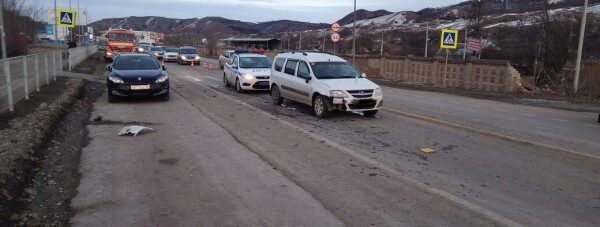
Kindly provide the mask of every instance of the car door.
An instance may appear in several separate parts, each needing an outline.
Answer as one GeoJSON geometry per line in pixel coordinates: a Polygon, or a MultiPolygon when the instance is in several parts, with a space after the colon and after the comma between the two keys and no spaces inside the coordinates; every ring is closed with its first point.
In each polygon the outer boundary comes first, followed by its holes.
{"type": "Polygon", "coordinates": [[[298,63],[298,60],[292,59],[288,59],[285,64],[284,69],[283,67],[283,72],[280,84],[282,97],[283,96],[287,98],[294,100],[299,101],[300,97],[295,91],[293,87],[296,71],[298,63]]]}
{"type": "Polygon", "coordinates": [[[234,56],[230,58],[230,63],[229,68],[230,68],[228,77],[228,81],[232,82],[230,83],[235,83],[238,74],[239,64],[239,59],[237,55],[234,56]],[[238,69],[237,69],[233,67],[238,67],[238,69]]]}
{"type": "Polygon", "coordinates": [[[227,61],[224,65],[224,71],[225,77],[228,82],[232,82],[230,80],[230,76],[232,72],[232,70],[231,66],[233,63],[232,64],[233,59],[229,59],[229,61],[227,61]]]}
{"type": "Polygon", "coordinates": [[[297,101],[309,104],[312,104],[312,100],[310,100],[310,94],[312,90],[310,85],[314,82],[312,79],[311,72],[307,62],[303,61],[299,61],[299,63],[296,71],[296,75],[293,79],[293,86],[295,93],[297,93],[300,100],[297,101]]]}

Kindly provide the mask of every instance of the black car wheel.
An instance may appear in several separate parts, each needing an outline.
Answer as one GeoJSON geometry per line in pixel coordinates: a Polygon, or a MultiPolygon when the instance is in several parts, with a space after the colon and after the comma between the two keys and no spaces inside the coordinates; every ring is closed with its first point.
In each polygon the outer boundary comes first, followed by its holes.
{"type": "Polygon", "coordinates": [[[244,93],[244,91],[242,87],[241,83],[238,78],[237,80],[236,78],[236,91],[239,93],[244,93]]]}
{"type": "Polygon", "coordinates": [[[229,81],[228,83],[225,73],[224,75],[223,73],[223,78],[224,86],[226,87],[230,87],[229,81]]]}
{"type": "Polygon", "coordinates": [[[161,100],[164,101],[169,101],[170,99],[170,93],[167,93],[161,97],[161,100]]]}
{"type": "Polygon", "coordinates": [[[274,85],[272,89],[271,90],[271,100],[273,105],[281,105],[283,102],[283,98],[282,98],[279,90],[277,86],[278,85],[274,85]]]}
{"type": "Polygon", "coordinates": [[[329,115],[330,111],[329,111],[326,103],[327,101],[325,97],[320,95],[317,95],[313,100],[313,109],[316,117],[319,118],[325,118],[329,115]]]}

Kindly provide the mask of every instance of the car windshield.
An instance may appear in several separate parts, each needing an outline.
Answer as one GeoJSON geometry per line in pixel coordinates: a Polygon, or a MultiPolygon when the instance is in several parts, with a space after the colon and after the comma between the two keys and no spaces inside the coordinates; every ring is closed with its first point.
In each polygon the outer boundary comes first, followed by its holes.
{"type": "Polygon", "coordinates": [[[346,62],[313,62],[311,64],[315,77],[319,79],[331,79],[352,78],[356,78],[360,77],[359,72],[352,66],[346,62]]]}
{"type": "Polygon", "coordinates": [[[162,51],[164,50],[160,47],[153,47],[152,46],[151,51],[162,51]]]}
{"type": "Polygon", "coordinates": [[[117,58],[113,64],[113,68],[116,70],[155,70],[160,69],[160,65],[154,58],[147,56],[123,56],[117,58]]]}
{"type": "Polygon", "coordinates": [[[198,54],[198,51],[195,49],[187,48],[185,49],[181,49],[180,52],[182,54],[198,54]]]}
{"type": "Polygon", "coordinates": [[[164,51],[169,52],[178,52],[177,49],[173,48],[168,48],[164,51]]]}
{"type": "Polygon", "coordinates": [[[242,68],[271,68],[272,63],[271,62],[269,58],[265,57],[240,57],[239,62],[239,67],[242,68]]]}
{"type": "Polygon", "coordinates": [[[136,36],[132,34],[131,34],[114,33],[110,34],[107,34],[106,38],[110,41],[124,41],[122,42],[128,41],[132,41],[136,40],[136,36]]]}

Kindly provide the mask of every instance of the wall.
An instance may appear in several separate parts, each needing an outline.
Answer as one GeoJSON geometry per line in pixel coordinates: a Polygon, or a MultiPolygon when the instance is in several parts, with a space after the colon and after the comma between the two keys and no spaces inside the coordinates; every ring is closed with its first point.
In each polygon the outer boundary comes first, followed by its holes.
{"type": "MultiPolygon", "coordinates": [[[[411,84],[436,86],[436,87],[460,89],[478,91],[509,92],[518,92],[522,91],[521,78],[519,74],[514,68],[509,65],[508,61],[496,61],[469,59],[471,60],[450,60],[446,71],[445,62],[445,58],[424,58],[408,57],[380,58],[377,56],[356,56],[356,63],[357,68],[372,78],[411,84]]],[[[351,56],[341,56],[349,61],[353,61],[351,56]]]]}

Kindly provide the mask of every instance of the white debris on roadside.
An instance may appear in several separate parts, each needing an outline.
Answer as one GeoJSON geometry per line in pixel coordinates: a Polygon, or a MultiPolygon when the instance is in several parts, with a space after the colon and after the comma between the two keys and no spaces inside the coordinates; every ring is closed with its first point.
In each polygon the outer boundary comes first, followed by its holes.
{"type": "Polygon", "coordinates": [[[118,134],[119,136],[128,135],[133,135],[134,137],[138,134],[142,132],[151,132],[155,130],[153,129],[148,127],[133,125],[131,126],[127,126],[120,130],[119,134],[118,134]]]}

